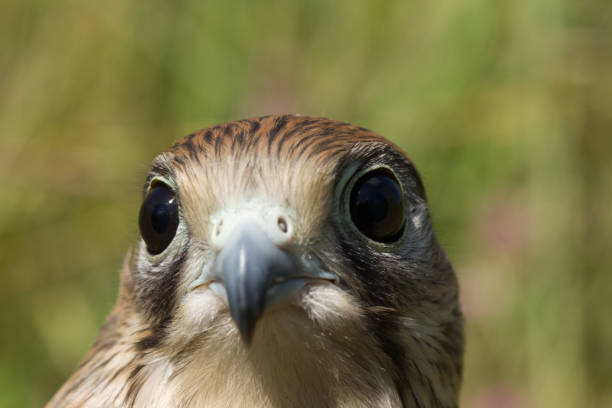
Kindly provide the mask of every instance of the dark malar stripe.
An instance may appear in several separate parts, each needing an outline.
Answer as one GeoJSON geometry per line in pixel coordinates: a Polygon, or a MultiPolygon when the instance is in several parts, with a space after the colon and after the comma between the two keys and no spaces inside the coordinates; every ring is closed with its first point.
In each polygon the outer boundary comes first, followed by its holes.
{"type": "Polygon", "coordinates": [[[398,322],[398,315],[394,312],[395,308],[387,295],[386,285],[380,285],[382,278],[378,272],[382,264],[376,260],[376,255],[363,251],[363,247],[358,250],[340,233],[336,233],[337,240],[340,244],[341,252],[345,260],[352,267],[363,286],[364,293],[358,294],[360,298],[366,301],[369,306],[366,316],[371,333],[375,335],[382,350],[392,365],[391,374],[403,406],[422,406],[419,396],[414,393],[405,365],[407,356],[403,346],[395,340],[400,329],[398,322]],[[407,398],[413,399],[413,404],[409,405],[407,398]],[[380,305],[391,310],[386,311],[380,305]]]}
{"type": "Polygon", "coordinates": [[[409,389],[413,399],[417,407],[421,406],[418,396],[414,394],[414,391],[405,367],[406,354],[403,346],[393,339],[396,338],[398,331],[397,317],[395,313],[383,312],[378,311],[374,312],[370,312],[366,315],[370,327],[370,331],[375,334],[381,349],[385,354],[392,365],[392,376],[397,392],[400,397],[403,407],[406,407],[406,398],[404,390],[409,389]]]}
{"type": "Polygon", "coordinates": [[[186,252],[184,250],[169,268],[162,274],[161,278],[153,282],[149,281],[148,283],[155,286],[148,292],[148,299],[153,300],[149,305],[151,314],[158,318],[160,320],[165,320],[171,313],[175,303],[176,289],[180,272],[186,258],[186,252]]]}
{"type": "Polygon", "coordinates": [[[176,303],[176,290],[181,270],[186,260],[191,237],[187,234],[187,243],[178,255],[173,261],[164,271],[153,278],[142,274],[136,274],[135,281],[135,290],[141,294],[137,298],[143,300],[141,306],[147,317],[157,324],[163,324],[171,319],[173,309],[176,303]]]}

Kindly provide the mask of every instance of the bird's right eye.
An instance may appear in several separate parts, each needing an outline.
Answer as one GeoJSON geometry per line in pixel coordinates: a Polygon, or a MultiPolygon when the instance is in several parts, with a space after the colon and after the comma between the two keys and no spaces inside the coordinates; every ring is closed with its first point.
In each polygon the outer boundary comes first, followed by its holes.
{"type": "Polygon", "coordinates": [[[163,252],[173,240],[179,223],[178,210],[178,205],[173,191],[166,184],[157,184],[148,193],[141,207],[139,215],[139,226],[142,237],[149,252],[154,255],[163,252]]]}

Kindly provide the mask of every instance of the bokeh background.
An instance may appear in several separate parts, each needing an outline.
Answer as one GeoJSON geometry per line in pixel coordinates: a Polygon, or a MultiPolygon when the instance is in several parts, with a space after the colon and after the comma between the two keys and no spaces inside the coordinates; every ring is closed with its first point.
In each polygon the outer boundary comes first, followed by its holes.
{"type": "Polygon", "coordinates": [[[458,272],[467,322],[467,343],[462,407],[612,407],[612,134],[612,1],[603,0],[312,1],[150,1],[0,0],[0,407],[34,407],[43,405],[71,372],[85,352],[114,301],[123,253],[137,238],[136,220],[143,178],[151,159],[180,136],[216,123],[269,113],[292,112],[331,117],[370,128],[400,144],[414,160],[425,180],[436,229],[458,272]]]}

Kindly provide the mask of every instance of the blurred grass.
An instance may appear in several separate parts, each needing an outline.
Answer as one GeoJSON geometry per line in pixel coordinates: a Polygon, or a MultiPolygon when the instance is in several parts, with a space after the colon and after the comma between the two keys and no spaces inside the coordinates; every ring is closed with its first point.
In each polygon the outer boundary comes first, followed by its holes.
{"type": "Polygon", "coordinates": [[[425,2],[319,1],[299,2],[108,1],[103,4],[74,0],[0,1],[0,268],[3,277],[0,287],[0,406],[41,406],[71,372],[88,347],[115,298],[118,271],[124,251],[137,238],[136,218],[143,175],[152,157],[183,134],[216,123],[268,113],[292,112],[333,117],[370,128],[398,142],[415,161],[425,179],[437,230],[454,263],[462,285],[462,300],[468,321],[463,407],[612,407],[612,327],[609,316],[612,294],[610,248],[612,237],[612,81],[612,4],[606,0],[545,0],[425,2]]]}

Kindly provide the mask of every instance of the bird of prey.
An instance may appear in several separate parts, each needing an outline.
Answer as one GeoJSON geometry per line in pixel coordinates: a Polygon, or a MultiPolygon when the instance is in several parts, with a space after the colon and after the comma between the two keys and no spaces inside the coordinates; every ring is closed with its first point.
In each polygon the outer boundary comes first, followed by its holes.
{"type": "Polygon", "coordinates": [[[185,137],[154,159],[147,177],[139,216],[140,242],[128,252],[120,274],[120,289],[116,304],[83,362],[46,406],[65,407],[457,407],[462,368],[463,323],[455,274],[433,232],[422,181],[410,160],[398,147],[365,128],[327,119],[293,115],[278,115],[234,122],[205,129],[185,137]]]}

